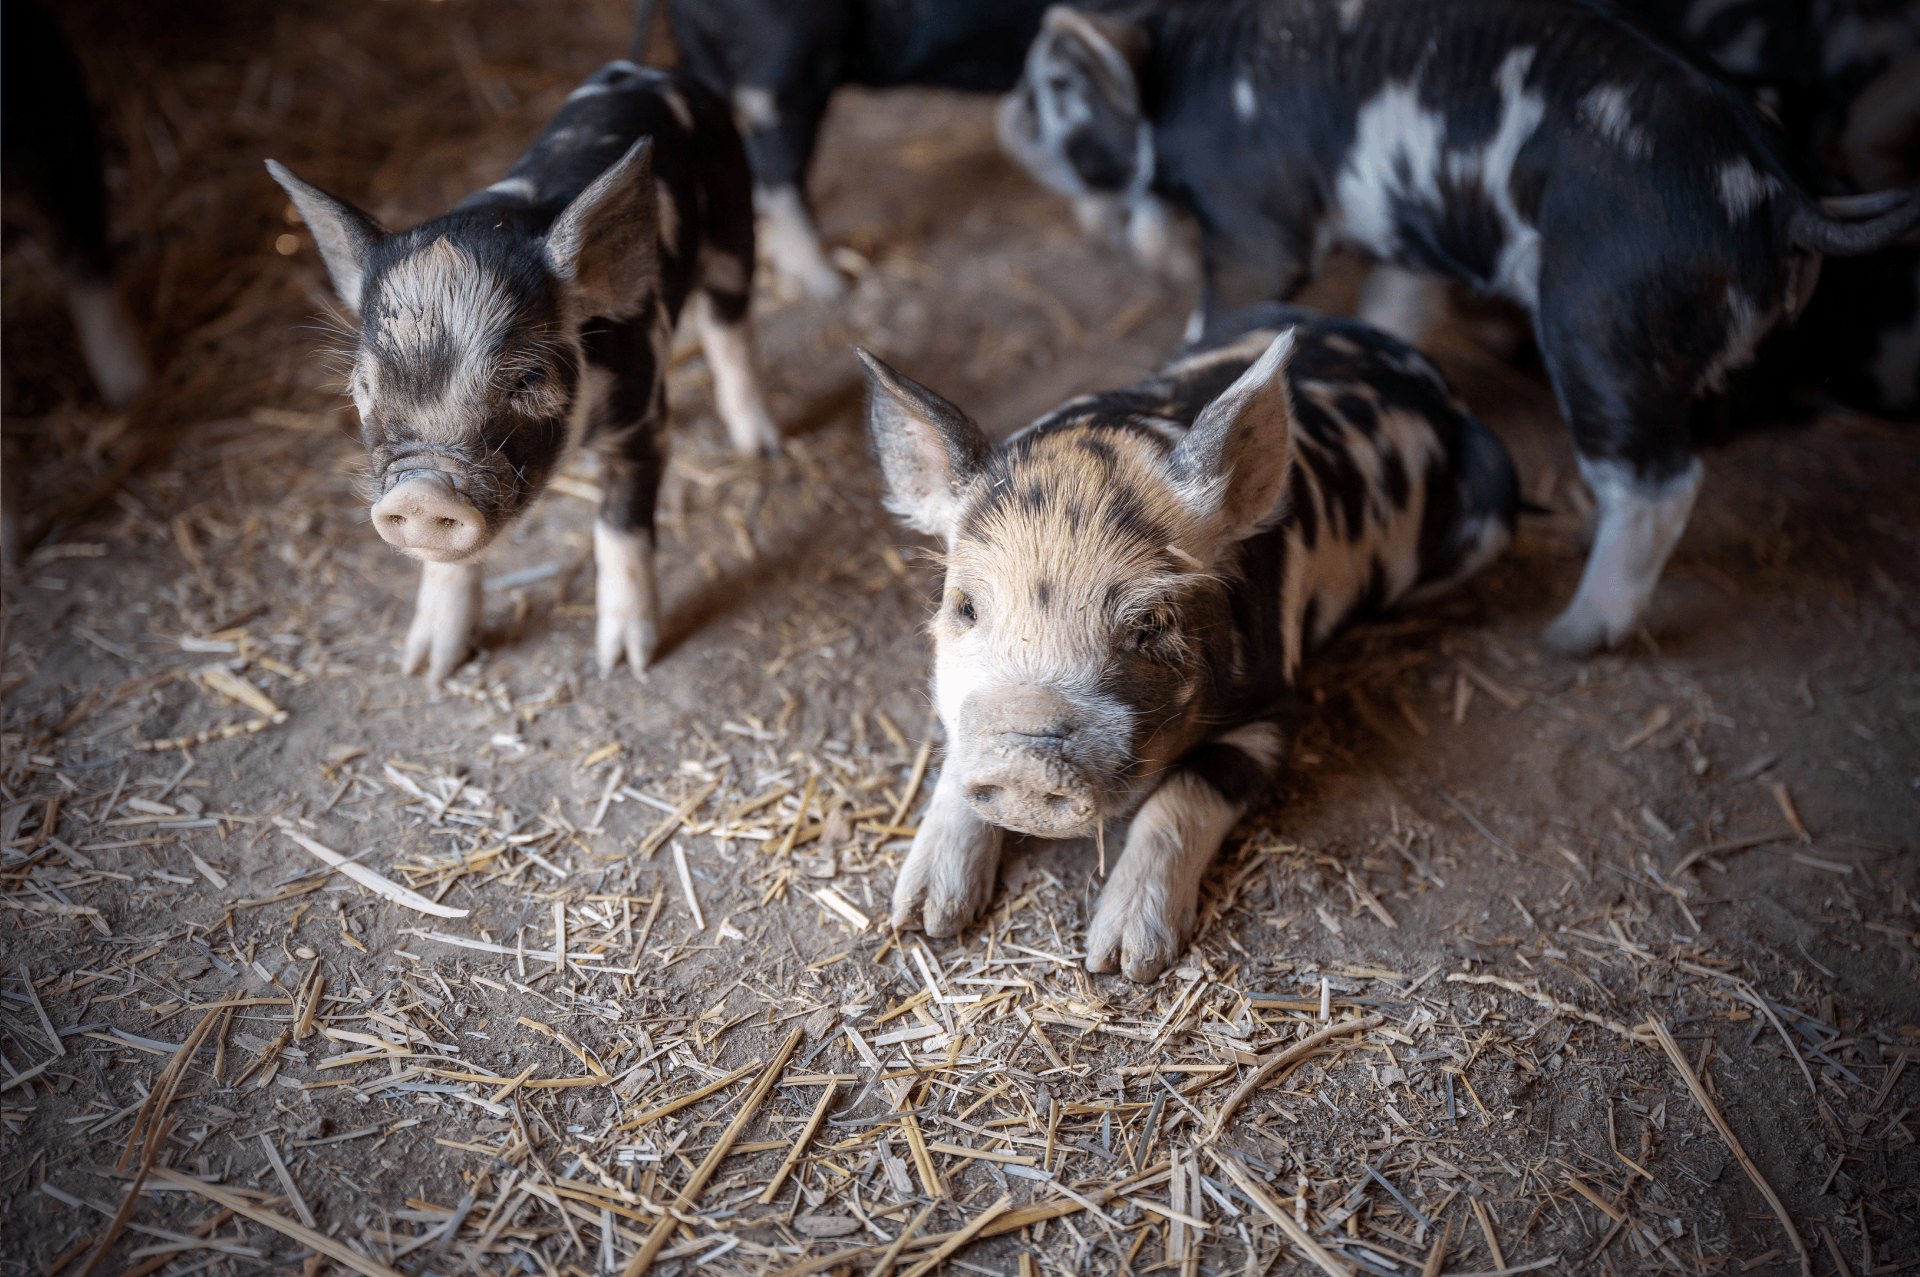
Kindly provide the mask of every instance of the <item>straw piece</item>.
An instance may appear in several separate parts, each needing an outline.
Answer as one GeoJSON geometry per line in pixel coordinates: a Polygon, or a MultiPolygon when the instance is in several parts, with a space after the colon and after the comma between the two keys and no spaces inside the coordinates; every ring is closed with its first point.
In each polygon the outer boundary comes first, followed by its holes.
{"type": "Polygon", "coordinates": [[[470,910],[441,905],[395,883],[360,864],[352,863],[338,853],[294,830],[283,828],[282,832],[304,848],[348,877],[387,899],[410,909],[445,918],[468,917],[470,910]]]}
{"type": "Polygon", "coordinates": [[[734,1083],[758,1066],[760,1061],[756,1058],[706,1086],[668,1103],[647,1111],[616,1128],[620,1130],[629,1130],[693,1104],[734,1083]]]}
{"type": "Polygon", "coordinates": [[[156,1166],[150,1173],[151,1178],[195,1192],[229,1210],[281,1233],[347,1267],[368,1277],[402,1277],[395,1270],[358,1253],[346,1245],[314,1229],[253,1205],[245,1199],[219,1186],[207,1184],[165,1167],[156,1166]]]}
{"type": "Polygon", "coordinates": [[[1647,1026],[1686,1085],[1693,1098],[1706,1114],[1750,1179],[1760,1191],[1781,1222],[1800,1260],[1803,1275],[1811,1273],[1811,1256],[1780,1199],[1749,1156],[1702,1085],[1691,1066],[1663,1023],[1650,1017],[1647,1026]]]}
{"type": "Polygon", "coordinates": [[[811,1117],[759,1199],[761,1205],[770,1205],[779,1189],[800,1159],[822,1124],[838,1089],[838,1081],[829,1081],[811,1117]]]}
{"type": "Polygon", "coordinates": [[[1477,1198],[1469,1197],[1469,1203],[1485,1239],[1496,1268],[1504,1269],[1506,1264],[1493,1229],[1492,1222],[1484,1204],[1477,1198]]]}
{"type": "Polygon", "coordinates": [[[55,1058],[65,1057],[67,1053],[62,1037],[51,1021],[39,997],[29,968],[22,964],[20,971],[20,978],[27,992],[29,999],[54,1052],[55,1058]]]}
{"type": "Polygon", "coordinates": [[[906,1272],[902,1277],[923,1277],[948,1257],[979,1235],[986,1226],[1008,1211],[1011,1205],[1011,1193],[1003,1193],[1000,1198],[961,1229],[953,1234],[932,1253],[906,1272]]]}
{"type": "MultiPolygon", "coordinates": [[[[796,1026],[742,1104],[736,1115],[680,1192],[676,1204],[681,1210],[690,1210],[746,1125],[756,1116],[758,1108],[775,1084],[804,1035],[803,1029],[796,1026]]],[[[621,1277],[639,1277],[648,1270],[679,1221],[673,1213],[667,1213],[650,1230],[644,1242],[622,1271],[621,1277]]]]}
{"type": "Polygon", "coordinates": [[[1298,1223],[1271,1199],[1260,1184],[1240,1166],[1238,1160],[1207,1149],[1214,1163],[1224,1171],[1256,1206],[1280,1227],[1282,1233],[1316,1265],[1331,1277],[1349,1277],[1349,1268],[1323,1247],[1298,1223]]]}
{"type": "Polygon", "coordinates": [[[1581,1020],[1603,1028],[1639,1045],[1647,1045],[1649,1040],[1641,1029],[1631,1029],[1617,1021],[1611,1020],[1512,980],[1491,975],[1454,972],[1447,975],[1447,981],[1482,985],[1493,985],[1521,995],[1560,1014],[1581,1020]]]}
{"type": "Polygon", "coordinates": [[[718,790],[720,782],[714,781],[692,794],[650,832],[637,850],[638,858],[649,859],[675,830],[714,793],[718,790]]]}
{"type": "Polygon", "coordinates": [[[317,1221],[301,1195],[283,1159],[268,1134],[263,1132],[259,1136],[267,1157],[275,1173],[302,1222],[307,1228],[317,1228],[317,1221]]]}
{"type": "Polygon", "coordinates": [[[1209,1143],[1219,1136],[1239,1106],[1261,1085],[1275,1073],[1332,1038],[1365,1031],[1379,1026],[1385,1022],[1384,1014],[1375,1013],[1362,1018],[1329,1026],[1290,1046],[1268,1059],[1221,1104],[1212,1129],[1206,1138],[1209,1143]]]}
{"type": "Polygon", "coordinates": [[[676,841],[672,846],[675,864],[686,902],[694,923],[695,932],[704,932],[705,924],[693,886],[690,870],[684,850],[676,841]]]}
{"type": "Polygon", "coordinates": [[[1422,1271],[1422,1277],[1439,1277],[1442,1264],[1445,1257],[1447,1244],[1451,1229],[1451,1221],[1444,1221],[1425,1260],[1422,1271]]]}
{"type": "Polygon", "coordinates": [[[938,1206],[937,1201],[923,1208],[889,1245],[868,1277],[886,1277],[900,1254],[938,1206]]]}
{"type": "Polygon", "coordinates": [[[946,1189],[934,1166],[923,1135],[915,1117],[910,1113],[903,1117],[901,1124],[924,1188],[929,1196],[936,1199],[946,1196],[946,1189]]]}

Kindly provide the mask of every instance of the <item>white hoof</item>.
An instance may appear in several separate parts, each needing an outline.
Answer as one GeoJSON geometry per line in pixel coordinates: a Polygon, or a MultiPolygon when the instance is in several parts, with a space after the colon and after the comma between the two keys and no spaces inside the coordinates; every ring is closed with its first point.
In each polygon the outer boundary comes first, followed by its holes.
{"type": "Polygon", "coordinates": [[[424,665],[428,685],[437,687],[469,655],[482,613],[482,567],[477,564],[424,563],[415,611],[406,639],[401,668],[408,675],[420,672],[424,665]]]}
{"type": "Polygon", "coordinates": [[[594,532],[596,572],[596,656],[600,677],[607,678],[624,655],[635,676],[644,680],[657,646],[658,603],[652,537],[644,531],[620,531],[596,520],[594,532]]]}
{"type": "Polygon", "coordinates": [[[891,925],[902,930],[919,926],[930,936],[947,937],[958,933],[980,916],[992,899],[1004,831],[980,819],[966,802],[960,782],[944,771],[921,821],[911,849],[896,883],[891,906],[891,925]]]}

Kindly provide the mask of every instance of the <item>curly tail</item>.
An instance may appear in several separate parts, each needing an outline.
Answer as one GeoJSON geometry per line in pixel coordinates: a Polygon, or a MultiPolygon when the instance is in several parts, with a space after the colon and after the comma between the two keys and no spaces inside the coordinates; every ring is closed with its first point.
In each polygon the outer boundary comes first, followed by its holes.
{"type": "Polygon", "coordinates": [[[1888,246],[1920,226],[1920,200],[1912,191],[1890,190],[1868,195],[1836,198],[1802,204],[1789,215],[1788,233],[1794,245],[1842,257],[1871,252],[1888,246]]]}

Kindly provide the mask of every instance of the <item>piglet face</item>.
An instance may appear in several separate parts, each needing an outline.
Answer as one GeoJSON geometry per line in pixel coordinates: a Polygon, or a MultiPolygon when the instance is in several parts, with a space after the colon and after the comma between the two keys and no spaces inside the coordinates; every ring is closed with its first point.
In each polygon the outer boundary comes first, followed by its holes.
{"type": "Polygon", "coordinates": [[[1057,6],[1047,12],[1016,87],[1001,100],[996,112],[997,134],[1004,150],[1043,184],[1067,196],[1142,195],[1153,177],[1152,131],[1142,117],[1136,71],[1144,52],[1145,38],[1138,28],[1117,19],[1057,6]]]}
{"type": "Polygon", "coordinates": [[[563,451],[579,387],[578,348],[565,321],[563,299],[545,272],[515,268],[513,256],[443,234],[419,244],[420,236],[395,236],[377,250],[361,295],[362,327],[350,383],[368,450],[367,486],[373,525],[382,538],[413,557],[449,564],[477,557],[538,493],[563,451]]]}
{"type": "Polygon", "coordinates": [[[1076,415],[1072,404],[994,450],[962,411],[863,352],[872,391],[869,432],[888,480],[888,504],[911,524],[946,539],[948,567],[943,600],[933,622],[935,703],[948,732],[947,770],[979,817],[1003,828],[1054,839],[1090,835],[1106,818],[1130,814],[1161,769],[1193,743],[1231,627],[1223,581],[1238,542],[1278,516],[1290,434],[1284,367],[1292,336],[1286,333],[1187,430],[1179,423],[1144,416],[1076,415]]]}
{"type": "Polygon", "coordinates": [[[1097,426],[1072,426],[1019,439],[991,458],[986,475],[969,490],[950,541],[945,598],[933,625],[935,701],[950,733],[946,766],[965,778],[965,798],[984,819],[1005,828],[1048,837],[1086,836],[1105,817],[1129,805],[1135,781],[1156,759],[1158,739],[1186,719],[1202,679],[1190,631],[1218,612],[1218,589],[1187,550],[1202,533],[1166,481],[1166,441],[1148,431],[1097,426]]]}
{"type": "Polygon", "coordinates": [[[581,327],[591,318],[627,319],[650,305],[658,287],[658,207],[651,174],[651,140],[643,137],[548,221],[534,206],[466,205],[404,233],[390,234],[363,210],[299,179],[275,161],[268,166],[311,229],[341,302],[362,319],[350,383],[368,450],[367,486],[373,524],[382,538],[412,556],[441,564],[474,560],[537,495],[565,451],[582,399],[581,327]]]}

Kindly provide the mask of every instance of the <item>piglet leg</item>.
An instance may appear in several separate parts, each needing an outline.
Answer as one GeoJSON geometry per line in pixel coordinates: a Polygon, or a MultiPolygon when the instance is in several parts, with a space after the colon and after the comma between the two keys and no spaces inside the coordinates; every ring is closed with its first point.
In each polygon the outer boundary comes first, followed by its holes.
{"type": "Polygon", "coordinates": [[[943,771],[920,822],[909,855],[898,876],[892,900],[892,926],[907,929],[919,924],[933,937],[953,936],[979,916],[990,901],[997,876],[1003,830],[981,819],[966,800],[964,786],[952,768],[943,771]]]}
{"type": "Polygon", "coordinates": [[[1121,858],[1099,901],[1089,932],[1086,965],[1093,972],[1120,970],[1135,982],[1152,981],[1181,954],[1192,936],[1201,878],[1228,832],[1270,782],[1282,751],[1280,732],[1270,723],[1241,726],[1192,752],[1173,767],[1134,817],[1121,858]]]}
{"type": "Polygon", "coordinates": [[[718,298],[702,290],[695,293],[691,303],[697,330],[714,379],[715,405],[736,452],[742,455],[777,455],[780,449],[780,434],[770,414],[754,362],[751,335],[744,296],[718,298]]]}
{"type": "Polygon", "coordinates": [[[618,529],[598,519],[594,527],[596,575],[596,657],[601,677],[608,677],[623,654],[636,677],[644,678],[657,646],[659,607],[654,557],[654,541],[651,528],[618,529]]]}
{"type": "Polygon", "coordinates": [[[482,567],[476,563],[447,564],[426,561],[403,654],[403,672],[413,675],[425,667],[428,684],[438,686],[469,653],[482,611],[482,567]]]}

